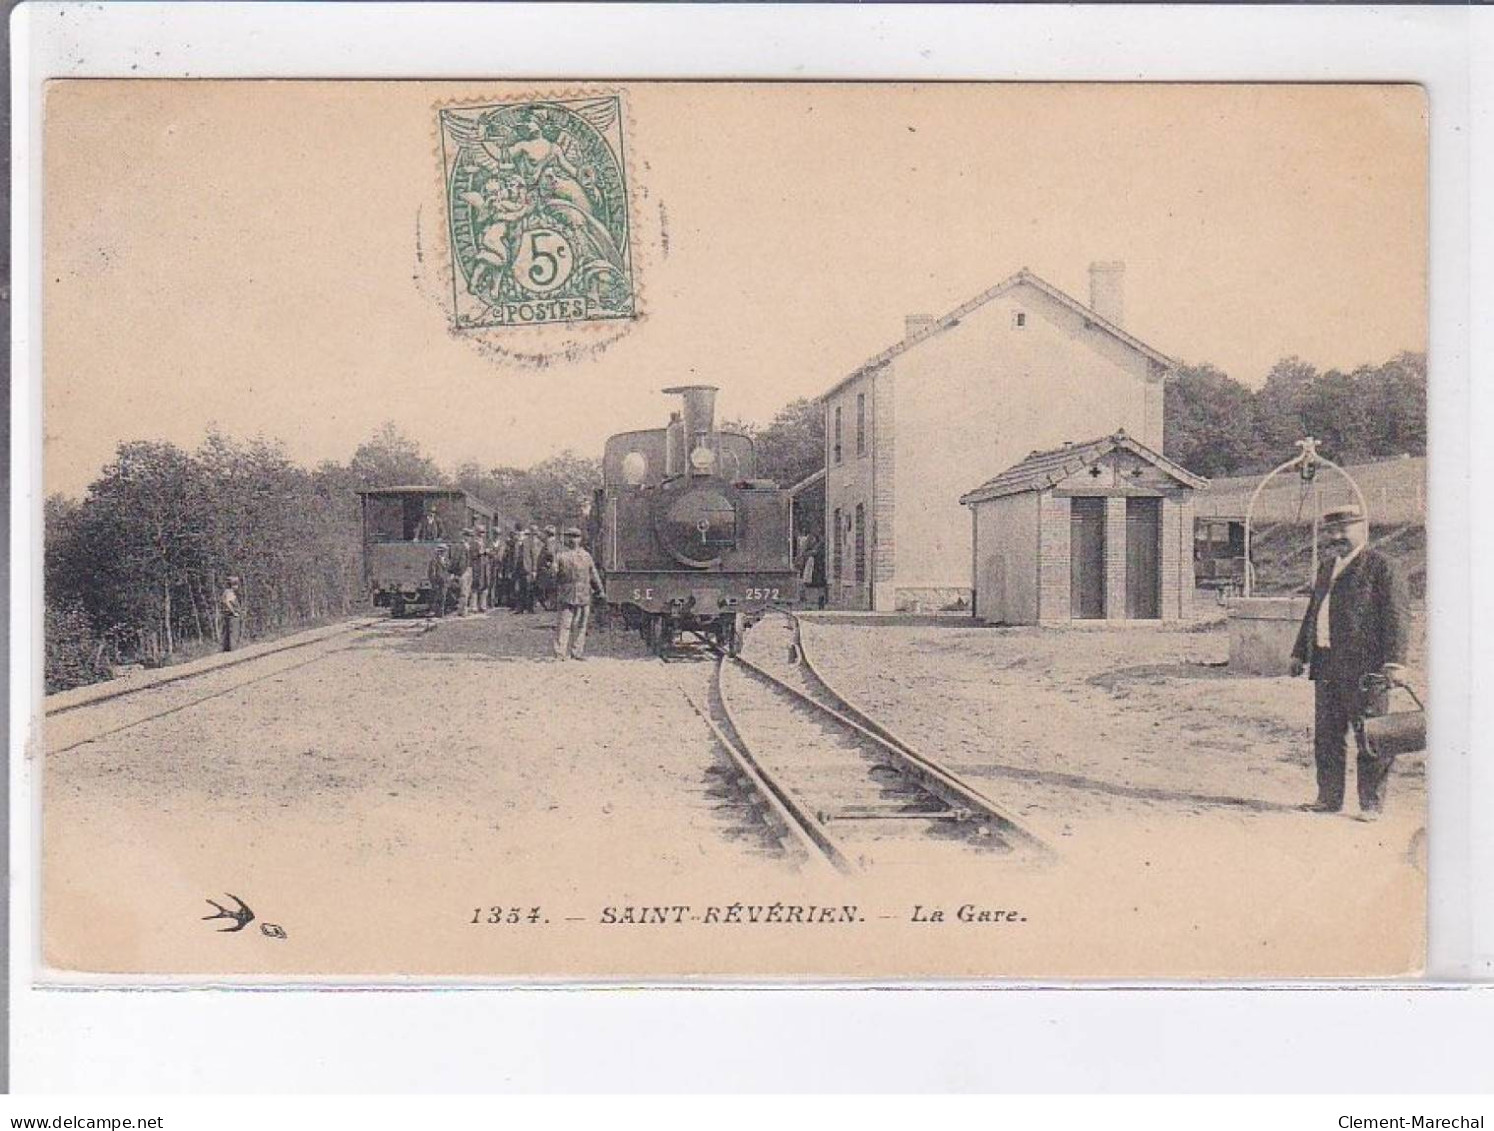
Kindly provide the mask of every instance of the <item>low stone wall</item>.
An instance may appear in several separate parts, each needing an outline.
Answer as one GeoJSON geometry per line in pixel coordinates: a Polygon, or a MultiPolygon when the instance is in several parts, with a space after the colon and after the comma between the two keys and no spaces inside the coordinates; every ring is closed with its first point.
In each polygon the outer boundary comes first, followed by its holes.
{"type": "Polygon", "coordinates": [[[1229,620],[1229,669],[1244,673],[1269,676],[1286,675],[1295,638],[1309,601],[1306,596],[1232,598],[1227,604],[1229,620]]]}
{"type": "Polygon", "coordinates": [[[968,588],[949,587],[911,588],[899,587],[896,591],[895,611],[914,613],[958,612],[971,610],[972,590],[968,588]]]}

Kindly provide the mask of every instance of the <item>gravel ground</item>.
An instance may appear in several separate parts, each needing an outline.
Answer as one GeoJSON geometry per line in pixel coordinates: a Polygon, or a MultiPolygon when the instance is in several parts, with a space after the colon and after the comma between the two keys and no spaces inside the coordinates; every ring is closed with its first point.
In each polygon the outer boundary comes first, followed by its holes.
{"type": "MultiPolygon", "coordinates": [[[[1283,812],[1316,795],[1311,756],[1312,684],[1305,679],[1242,677],[1227,669],[1228,635],[1223,623],[1173,628],[1098,629],[972,628],[957,623],[909,627],[843,625],[828,617],[804,621],[808,651],[831,681],[916,746],[936,755],[961,774],[992,779],[994,792],[1040,824],[1059,830],[1093,818],[1152,810],[1189,813],[1224,807],[1283,812]]],[[[1390,807],[1418,816],[1426,808],[1422,758],[1400,759],[1390,785],[1390,807]]]]}
{"type": "Polygon", "coordinates": [[[551,662],[549,617],[500,614],[441,622],[388,622],[341,639],[48,719],[43,832],[44,953],[61,970],[290,976],[392,974],[527,977],[813,976],[1092,977],[1402,973],[1420,966],[1424,912],[1424,800],[1415,759],[1393,778],[1390,816],[1375,827],[1286,811],[1309,792],[1307,683],[1233,678],[1217,667],[1226,647],[1220,631],[1045,631],[811,623],[806,639],[829,676],[916,744],[982,782],[1058,850],[1044,868],[973,852],[968,867],[890,869],[839,881],[796,871],[771,850],[748,811],[721,786],[720,759],[683,693],[704,697],[709,662],[657,663],[630,632],[595,632],[587,664],[551,662]],[[706,907],[780,903],[857,908],[849,923],[793,928],[707,926],[706,907]],[[608,908],[689,904],[698,918],[670,928],[609,925],[608,908]],[[218,934],[204,901],[230,892],[250,903],[259,920],[241,933],[218,934]],[[930,910],[970,904],[1010,911],[1001,925],[928,925],[930,910]],[[284,927],[285,940],[255,933],[264,922],[284,927]]]}
{"type": "MultiPolygon", "coordinates": [[[[574,888],[577,874],[624,901],[642,876],[664,886],[700,874],[782,872],[782,864],[721,792],[716,753],[681,691],[682,673],[703,685],[704,670],[684,672],[649,659],[632,633],[594,633],[587,663],[551,660],[551,618],[503,614],[387,623],[315,658],[288,652],[277,674],[272,659],[50,719],[44,843],[50,957],[56,966],[92,969],[213,969],[229,940],[182,934],[180,920],[151,918],[160,902],[179,903],[191,926],[205,898],[227,889],[271,919],[326,920],[316,906],[330,900],[352,918],[397,919],[418,934],[435,918],[464,922],[477,907],[541,904],[574,888]]],[[[314,957],[310,968],[357,972],[413,960],[357,929],[327,961],[314,957]]],[[[278,957],[261,946],[245,970],[278,957]]]]}

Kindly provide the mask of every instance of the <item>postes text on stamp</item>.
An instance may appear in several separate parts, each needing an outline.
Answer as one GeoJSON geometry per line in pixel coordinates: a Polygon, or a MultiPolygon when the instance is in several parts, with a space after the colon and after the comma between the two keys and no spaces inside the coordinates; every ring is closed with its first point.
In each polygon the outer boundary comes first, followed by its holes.
{"type": "Polygon", "coordinates": [[[441,109],[439,113],[452,258],[455,322],[458,329],[628,319],[636,313],[620,100],[616,95],[575,99],[533,100],[441,109]]]}

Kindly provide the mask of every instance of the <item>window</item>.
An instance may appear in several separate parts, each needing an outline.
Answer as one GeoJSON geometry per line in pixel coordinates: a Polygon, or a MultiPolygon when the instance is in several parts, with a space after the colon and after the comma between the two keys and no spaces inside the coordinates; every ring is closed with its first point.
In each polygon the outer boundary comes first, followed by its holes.
{"type": "Polygon", "coordinates": [[[855,581],[858,586],[865,584],[866,576],[866,559],[865,518],[864,505],[859,503],[855,506],[854,519],[854,571],[855,581]]]}
{"type": "Polygon", "coordinates": [[[833,461],[838,464],[842,461],[842,406],[836,405],[834,412],[833,443],[833,461]]]}
{"type": "Polygon", "coordinates": [[[866,445],[866,426],[865,393],[858,393],[856,404],[857,415],[856,424],[856,446],[858,455],[865,455],[866,445]]]}
{"type": "Polygon", "coordinates": [[[414,540],[423,512],[423,503],[419,497],[398,497],[370,495],[365,497],[364,506],[365,531],[370,541],[383,542],[402,540],[414,540]]]}
{"type": "Polygon", "coordinates": [[[835,508],[833,514],[832,537],[832,572],[834,580],[838,582],[843,578],[843,535],[842,512],[840,508],[835,508]]]}
{"type": "Polygon", "coordinates": [[[1022,311],[1017,311],[1013,313],[1013,328],[1018,329],[1023,329],[1026,325],[1026,313],[1022,311]]]}

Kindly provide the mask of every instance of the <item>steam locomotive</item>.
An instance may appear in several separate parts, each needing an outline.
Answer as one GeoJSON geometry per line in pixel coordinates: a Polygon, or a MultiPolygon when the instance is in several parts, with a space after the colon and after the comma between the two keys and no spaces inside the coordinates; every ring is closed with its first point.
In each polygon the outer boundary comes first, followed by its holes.
{"type": "Polygon", "coordinates": [[[662,390],[683,397],[683,413],[672,413],[667,427],[616,434],[605,443],[602,484],[592,509],[591,539],[610,605],[620,609],[658,655],[669,652],[687,633],[736,653],[746,630],[772,605],[798,601],[800,582],[793,565],[790,493],[771,480],[756,479],[756,452],[750,436],[716,430],[714,423],[715,386],[691,385],[662,390]]]}

